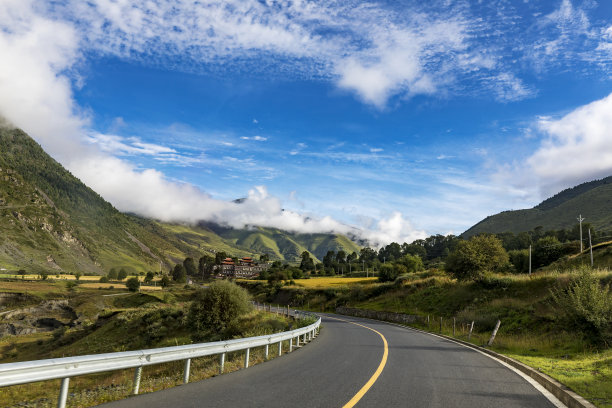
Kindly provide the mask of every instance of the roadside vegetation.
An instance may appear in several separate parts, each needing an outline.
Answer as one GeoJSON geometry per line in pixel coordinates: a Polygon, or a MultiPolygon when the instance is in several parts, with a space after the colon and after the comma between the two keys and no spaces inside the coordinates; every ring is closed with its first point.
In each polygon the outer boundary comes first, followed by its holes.
{"type": "MultiPolygon", "coordinates": [[[[0,282],[0,292],[4,293],[1,306],[0,325],[5,330],[0,339],[0,359],[2,363],[180,345],[269,334],[298,327],[307,323],[252,309],[249,296],[245,290],[227,281],[213,283],[211,291],[173,284],[162,291],[141,293],[116,288],[111,290],[91,289],[81,284],[68,288],[65,282],[18,280],[0,282]],[[24,329],[24,334],[16,335],[7,333],[9,325],[24,329]],[[25,321],[32,323],[30,327],[18,326],[25,321]],[[48,326],[40,326],[40,318],[44,318],[48,326]]],[[[71,382],[68,406],[90,406],[127,397],[132,389],[133,369],[74,378],[71,382]]],[[[13,407],[55,407],[59,390],[58,380],[38,383],[3,388],[0,394],[0,406],[13,407]]],[[[140,393],[167,388],[182,383],[182,362],[145,367],[140,393]]],[[[219,374],[218,356],[193,360],[191,381],[195,381],[219,374]]],[[[225,371],[240,369],[243,363],[243,353],[228,354],[225,371]]],[[[250,365],[263,361],[263,350],[252,350],[250,365]]],[[[272,358],[276,348],[271,348],[272,358]]]]}
{"type": "MultiPolygon", "coordinates": [[[[454,242],[447,254],[419,270],[407,272],[404,261],[386,260],[379,268],[376,279],[311,276],[307,279],[252,281],[241,282],[258,301],[332,313],[339,306],[415,315],[414,327],[433,332],[440,332],[480,345],[486,344],[497,321],[501,320],[501,326],[491,348],[525,363],[555,378],[600,407],[612,407],[612,272],[607,268],[590,268],[590,258],[587,253],[548,258],[547,263],[530,275],[515,267],[502,239],[489,235],[454,242]],[[473,321],[473,333],[468,332],[473,321]]],[[[600,245],[594,252],[594,264],[606,262],[612,252],[607,245],[600,245]]],[[[542,251],[552,248],[542,245],[542,251]]]]}

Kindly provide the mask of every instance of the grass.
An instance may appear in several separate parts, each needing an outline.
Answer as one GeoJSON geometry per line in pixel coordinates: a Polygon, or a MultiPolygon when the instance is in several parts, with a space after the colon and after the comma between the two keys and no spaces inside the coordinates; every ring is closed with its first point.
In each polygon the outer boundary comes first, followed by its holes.
{"type": "Polygon", "coordinates": [[[332,288],[340,286],[352,285],[357,284],[368,284],[376,282],[378,278],[372,277],[374,278],[355,278],[333,277],[317,277],[319,278],[303,279],[298,279],[294,280],[295,286],[299,287],[310,288],[317,288],[321,289],[328,288],[332,288]]]}
{"type": "MultiPolygon", "coordinates": [[[[302,288],[306,288],[310,289],[314,288],[319,289],[335,288],[343,286],[348,286],[358,284],[369,284],[377,282],[377,278],[375,277],[368,278],[362,277],[355,278],[347,277],[315,277],[308,279],[296,279],[292,281],[296,284],[288,285],[288,287],[302,288]]],[[[252,282],[256,283],[262,281],[242,279],[237,280],[241,282],[252,282]]]]}
{"type": "MultiPolygon", "coordinates": [[[[87,286],[98,283],[83,283],[69,290],[64,282],[30,281],[0,281],[0,292],[35,293],[14,306],[20,307],[38,304],[43,299],[66,299],[81,323],[76,327],[19,336],[6,336],[0,340],[0,359],[2,363],[79,355],[114,352],[188,344],[192,342],[191,332],[186,323],[186,312],[189,308],[189,300],[193,291],[182,287],[172,287],[161,292],[131,293],[93,289],[87,286]],[[121,294],[124,296],[103,296],[108,294],[121,294]]],[[[71,378],[68,407],[87,407],[127,397],[131,393],[133,369],[71,378]]],[[[0,395],[0,406],[25,406],[50,407],[56,404],[59,387],[58,380],[2,388],[0,395]]],[[[287,330],[290,326],[297,327],[295,322],[284,317],[255,310],[243,316],[223,334],[225,339],[262,335],[287,330]]],[[[146,367],[143,371],[141,393],[154,391],[178,385],[182,382],[183,361],[146,367]]],[[[218,375],[219,370],[218,356],[193,359],[190,382],[218,375]]],[[[240,369],[244,362],[244,352],[237,352],[228,354],[225,366],[225,372],[240,369]]],[[[250,365],[264,361],[263,348],[251,350],[250,365]]],[[[277,347],[270,347],[270,357],[276,357],[277,347]]],[[[219,334],[211,333],[211,340],[218,340],[219,334]]],[[[289,346],[285,341],[282,352],[287,352],[289,346]]]]}
{"type": "MultiPolygon", "coordinates": [[[[439,332],[439,320],[442,316],[444,334],[453,336],[453,317],[456,321],[455,336],[467,341],[467,323],[475,322],[474,332],[470,341],[480,346],[486,343],[497,320],[502,322],[492,349],[514,358],[546,373],[569,387],[598,406],[612,408],[612,352],[599,344],[594,344],[581,332],[563,322],[558,309],[551,297],[551,289],[566,286],[576,273],[566,268],[555,269],[551,268],[529,275],[493,275],[480,282],[458,282],[440,271],[430,270],[403,276],[393,283],[363,282],[363,277],[354,281],[360,284],[348,284],[346,278],[316,278],[303,281],[311,283],[310,287],[293,285],[281,286],[252,281],[244,283],[259,301],[276,304],[285,304],[316,311],[334,311],[336,306],[342,306],[415,315],[420,319],[416,327],[434,332],[439,332]],[[426,322],[429,315],[429,328],[426,322]]],[[[597,269],[592,272],[604,284],[612,283],[612,272],[607,269],[597,269]]]]}

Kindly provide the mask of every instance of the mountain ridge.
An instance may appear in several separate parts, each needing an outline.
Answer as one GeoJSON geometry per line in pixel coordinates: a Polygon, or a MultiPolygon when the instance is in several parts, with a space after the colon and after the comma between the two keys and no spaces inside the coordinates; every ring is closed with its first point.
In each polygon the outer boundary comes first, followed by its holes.
{"type": "Polygon", "coordinates": [[[509,232],[516,233],[529,231],[541,226],[544,230],[570,229],[578,223],[577,216],[582,215],[595,229],[604,230],[612,229],[612,180],[612,176],[600,179],[594,180],[563,190],[530,209],[512,210],[504,211],[487,217],[465,231],[461,236],[468,238],[483,233],[498,233],[509,232]]]}
{"type": "Polygon", "coordinates": [[[318,258],[323,251],[343,249],[359,251],[359,246],[343,236],[335,234],[315,234],[318,245],[298,234],[271,228],[256,227],[256,230],[236,230],[221,236],[205,225],[193,225],[162,222],[119,211],[48,155],[39,144],[20,129],[0,127],[0,267],[7,269],[24,269],[37,273],[41,271],[55,271],[103,274],[113,267],[123,267],[134,272],[168,269],[188,256],[196,258],[204,254],[222,251],[232,256],[252,256],[266,252],[273,259],[296,262],[304,249],[310,251],[318,258]]]}

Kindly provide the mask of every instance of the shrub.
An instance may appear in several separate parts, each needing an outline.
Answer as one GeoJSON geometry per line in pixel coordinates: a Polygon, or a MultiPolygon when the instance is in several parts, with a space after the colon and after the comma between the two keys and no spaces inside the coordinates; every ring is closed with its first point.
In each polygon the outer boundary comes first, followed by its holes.
{"type": "Polygon", "coordinates": [[[445,267],[446,271],[450,273],[456,278],[460,280],[478,280],[483,278],[487,272],[498,270],[508,263],[508,255],[502,245],[502,243],[497,237],[490,235],[480,235],[474,237],[467,241],[459,241],[455,250],[449,256],[446,261],[445,267]]]}
{"type": "Polygon", "coordinates": [[[194,300],[190,308],[188,318],[190,327],[195,331],[197,336],[207,331],[211,331],[219,332],[223,330],[231,324],[240,316],[248,312],[251,308],[249,295],[246,290],[231,282],[227,281],[215,281],[206,289],[198,290],[194,296],[194,300]]]}
{"type": "Polygon", "coordinates": [[[592,274],[588,267],[582,267],[566,288],[559,287],[551,292],[552,298],[562,311],[561,320],[586,334],[588,339],[595,343],[600,342],[609,345],[612,341],[612,295],[609,285],[602,286],[597,277],[592,274]]]}
{"type": "Polygon", "coordinates": [[[380,271],[378,279],[381,282],[388,282],[393,281],[399,276],[399,272],[398,268],[396,268],[391,264],[384,264],[380,266],[380,271]]]}
{"type": "Polygon", "coordinates": [[[121,281],[127,277],[127,271],[123,268],[121,268],[118,273],[117,275],[117,279],[120,281],[121,281]]]}
{"type": "Polygon", "coordinates": [[[417,255],[413,255],[407,254],[400,258],[398,262],[405,266],[408,272],[417,272],[423,269],[424,267],[422,259],[417,255]]]}
{"type": "Polygon", "coordinates": [[[100,283],[108,283],[109,281],[108,277],[104,276],[102,276],[99,280],[100,283]]]}
{"type": "Polygon", "coordinates": [[[140,287],[140,282],[138,278],[134,277],[130,278],[126,281],[126,286],[129,291],[134,292],[138,291],[140,287]]]}

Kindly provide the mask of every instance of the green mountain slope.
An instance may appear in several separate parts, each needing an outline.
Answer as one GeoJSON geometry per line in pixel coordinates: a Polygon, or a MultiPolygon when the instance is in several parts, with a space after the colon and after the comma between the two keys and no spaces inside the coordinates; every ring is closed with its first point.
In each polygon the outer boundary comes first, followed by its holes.
{"type": "Polygon", "coordinates": [[[361,247],[345,236],[338,234],[306,234],[292,233],[272,228],[257,227],[250,229],[235,229],[209,224],[205,225],[220,236],[240,248],[255,252],[268,254],[273,259],[278,259],[290,261],[298,261],[302,252],[309,251],[317,260],[321,260],[329,250],[336,251],[342,250],[347,253],[359,252],[361,247]]]}
{"type": "Polygon", "coordinates": [[[199,258],[202,254],[222,251],[233,256],[250,256],[266,253],[273,259],[295,261],[304,250],[310,250],[319,260],[329,250],[359,251],[359,246],[343,236],[324,234],[295,234],[275,229],[263,228],[236,230],[218,227],[212,228],[204,224],[194,226],[164,223],[120,212],[51,158],[37,143],[21,130],[0,128],[0,267],[8,270],[23,269],[33,273],[43,271],[72,273],[76,272],[102,274],[114,267],[123,267],[132,272],[143,272],[151,270],[168,269],[188,256],[199,258]]]}
{"type": "Polygon", "coordinates": [[[571,229],[577,222],[577,218],[581,213],[585,220],[598,230],[607,230],[612,229],[612,176],[599,180],[591,181],[563,191],[548,199],[531,209],[512,211],[505,211],[486,218],[464,232],[463,236],[468,237],[482,233],[520,232],[532,230],[540,225],[545,230],[571,229]]]}
{"type": "Polygon", "coordinates": [[[43,151],[39,145],[21,130],[0,128],[0,204],[0,263],[7,269],[21,268],[34,272],[42,270],[89,273],[105,273],[112,267],[125,267],[136,272],[160,268],[160,263],[170,265],[172,261],[165,256],[164,251],[175,249],[120,212],[77,179],[43,151]]]}

